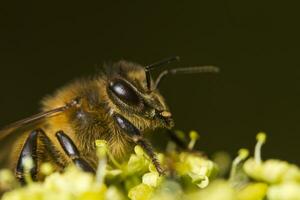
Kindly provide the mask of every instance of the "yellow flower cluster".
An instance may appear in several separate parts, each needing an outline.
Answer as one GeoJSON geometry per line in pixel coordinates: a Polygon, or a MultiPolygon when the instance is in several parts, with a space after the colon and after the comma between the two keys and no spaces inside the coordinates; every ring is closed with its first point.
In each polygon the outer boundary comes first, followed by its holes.
{"type": "MultiPolygon", "coordinates": [[[[84,172],[73,166],[68,167],[63,173],[53,172],[51,164],[44,163],[39,170],[47,176],[43,182],[34,182],[27,176],[27,186],[20,186],[14,177],[11,171],[7,170],[0,171],[0,189],[8,191],[2,195],[2,200],[46,200],[50,199],[75,200],[123,200],[127,199],[136,200],[158,200],[162,199],[167,200],[179,199],[190,200],[198,199],[213,200],[295,200],[300,199],[300,169],[295,165],[282,161],[273,159],[264,161],[261,158],[261,149],[266,140],[266,135],[260,132],[257,137],[257,143],[255,148],[254,157],[248,158],[250,152],[246,149],[241,149],[238,155],[232,162],[231,170],[228,177],[221,177],[218,171],[222,171],[222,163],[219,165],[203,156],[200,152],[193,150],[196,141],[199,137],[196,131],[190,131],[190,142],[186,151],[178,151],[173,144],[169,144],[166,151],[158,154],[158,158],[166,170],[166,176],[160,176],[146,154],[144,152],[141,147],[136,146],[127,163],[118,163],[110,153],[108,149],[105,141],[100,140],[96,142],[99,164],[96,175],[84,172]]],[[[225,163],[227,158],[223,152],[224,159],[218,159],[225,163]]],[[[30,159],[27,167],[30,171],[30,159]]]]}

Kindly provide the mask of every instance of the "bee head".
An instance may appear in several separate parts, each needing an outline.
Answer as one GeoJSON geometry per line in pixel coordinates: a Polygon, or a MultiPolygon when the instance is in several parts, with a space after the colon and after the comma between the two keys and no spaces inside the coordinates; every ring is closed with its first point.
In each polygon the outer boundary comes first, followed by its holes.
{"type": "Polygon", "coordinates": [[[106,66],[107,88],[107,93],[118,111],[137,122],[135,125],[142,129],[146,127],[153,127],[172,128],[174,124],[171,113],[168,108],[163,97],[159,92],[157,88],[162,79],[167,75],[171,75],[183,73],[183,74],[202,73],[214,73],[220,70],[214,66],[201,66],[171,69],[165,70],[161,72],[154,82],[151,76],[151,71],[163,65],[169,64],[171,62],[180,60],[178,56],[164,59],[158,62],[152,64],[145,67],[137,64],[125,61],[121,61],[111,66],[106,66]]]}
{"type": "Polygon", "coordinates": [[[144,130],[148,126],[155,127],[172,128],[174,125],[172,115],[167,106],[164,99],[157,89],[149,90],[148,85],[148,80],[153,83],[153,79],[147,79],[144,67],[137,64],[124,61],[120,61],[111,67],[110,73],[107,74],[108,79],[107,80],[107,92],[110,98],[117,108],[118,112],[120,112],[124,115],[130,120],[136,122],[135,125],[144,130]]]}

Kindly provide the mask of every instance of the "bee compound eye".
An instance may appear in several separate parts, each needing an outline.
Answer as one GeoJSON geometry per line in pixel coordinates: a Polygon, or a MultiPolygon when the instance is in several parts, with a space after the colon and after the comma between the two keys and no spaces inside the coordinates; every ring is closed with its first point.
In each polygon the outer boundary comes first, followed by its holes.
{"type": "Polygon", "coordinates": [[[115,81],[110,83],[109,89],[121,100],[125,103],[131,105],[137,105],[140,103],[140,99],[138,95],[134,89],[129,84],[122,80],[117,80],[115,81]]]}

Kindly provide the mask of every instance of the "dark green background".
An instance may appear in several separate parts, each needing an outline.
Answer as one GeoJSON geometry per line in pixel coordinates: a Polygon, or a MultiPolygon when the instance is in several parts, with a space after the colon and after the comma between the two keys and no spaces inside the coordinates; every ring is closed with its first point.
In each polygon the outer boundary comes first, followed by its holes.
{"type": "Polygon", "coordinates": [[[174,114],[177,128],[185,130],[196,129],[201,133],[199,148],[210,153],[220,150],[226,150],[234,154],[241,147],[253,148],[256,133],[261,130],[267,132],[269,137],[268,142],[263,151],[263,156],[280,158],[299,163],[300,116],[300,102],[299,11],[299,5],[290,3],[292,1],[242,1],[238,0],[206,1],[104,1],[95,5],[68,3],[31,3],[25,1],[14,4],[2,2],[0,6],[0,89],[1,93],[0,104],[0,126],[38,112],[40,98],[75,78],[95,73],[95,64],[101,64],[105,61],[124,59],[146,64],[171,55],[179,55],[182,59],[180,63],[174,63],[171,67],[180,67],[211,64],[221,67],[222,72],[218,75],[195,75],[171,77],[161,85],[161,91],[166,98],[174,114]]]}

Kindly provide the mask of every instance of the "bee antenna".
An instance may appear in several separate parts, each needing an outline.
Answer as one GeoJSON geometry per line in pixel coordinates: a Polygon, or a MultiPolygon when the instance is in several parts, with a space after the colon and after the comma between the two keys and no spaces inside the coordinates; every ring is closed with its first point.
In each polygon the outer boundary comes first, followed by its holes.
{"type": "Polygon", "coordinates": [[[166,70],[160,73],[158,77],[155,82],[155,87],[153,88],[157,88],[162,79],[167,75],[183,74],[203,73],[217,73],[221,70],[218,67],[214,66],[194,66],[196,67],[178,68],[166,70]]]}
{"type": "Polygon", "coordinates": [[[179,56],[171,56],[173,57],[169,57],[154,63],[147,66],[145,68],[146,79],[147,85],[148,90],[151,90],[151,75],[150,71],[154,69],[163,65],[166,65],[174,61],[178,61],[180,60],[179,56]]]}

